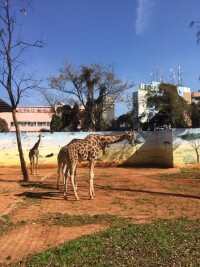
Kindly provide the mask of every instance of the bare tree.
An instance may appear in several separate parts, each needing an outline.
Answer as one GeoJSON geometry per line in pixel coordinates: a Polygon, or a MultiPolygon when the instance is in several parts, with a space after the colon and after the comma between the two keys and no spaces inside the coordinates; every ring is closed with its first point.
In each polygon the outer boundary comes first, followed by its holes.
{"type": "Polygon", "coordinates": [[[200,21],[192,21],[189,26],[190,28],[194,28],[194,26],[196,31],[196,35],[197,41],[196,39],[197,44],[200,44],[200,21]]]}
{"type": "Polygon", "coordinates": [[[197,159],[197,163],[199,163],[200,153],[199,154],[200,144],[200,140],[192,140],[189,142],[192,147],[194,150],[196,154],[197,159]]]}
{"type": "Polygon", "coordinates": [[[125,91],[133,86],[133,84],[126,81],[122,81],[119,79],[117,79],[113,69],[111,66],[104,67],[100,64],[93,64],[89,66],[81,65],[77,68],[73,68],[70,64],[66,64],[60,71],[59,76],[53,76],[49,78],[50,86],[53,89],[62,92],[67,95],[73,97],[77,101],[83,105],[88,123],[85,129],[89,128],[93,130],[101,130],[101,124],[102,116],[103,112],[109,108],[116,101],[121,100],[121,97],[125,91]],[[112,101],[110,101],[109,105],[103,105],[105,99],[108,95],[112,96],[112,101]]]}
{"type": "Polygon", "coordinates": [[[0,0],[0,63],[1,61],[0,70],[0,84],[2,85],[2,89],[6,91],[8,95],[11,104],[13,121],[15,126],[17,142],[20,160],[22,173],[23,173],[23,180],[28,183],[29,179],[29,176],[27,171],[26,164],[23,153],[20,131],[18,125],[16,109],[22,96],[24,96],[27,91],[38,87],[39,81],[35,79],[33,75],[25,75],[21,70],[22,63],[21,59],[24,52],[28,50],[31,47],[43,47],[43,43],[42,40],[37,40],[33,43],[29,43],[23,40],[19,37],[18,39],[14,39],[17,33],[15,29],[18,26],[15,15],[11,11],[11,0],[0,0]]]}

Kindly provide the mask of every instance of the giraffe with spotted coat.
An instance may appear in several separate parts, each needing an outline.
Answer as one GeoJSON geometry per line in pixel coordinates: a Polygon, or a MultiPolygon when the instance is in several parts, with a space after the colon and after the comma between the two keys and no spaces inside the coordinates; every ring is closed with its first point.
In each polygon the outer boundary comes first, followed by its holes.
{"type": "Polygon", "coordinates": [[[94,170],[95,162],[99,153],[100,153],[101,147],[105,147],[111,144],[120,142],[124,140],[127,140],[129,144],[133,145],[134,131],[130,131],[123,134],[115,134],[105,135],[91,134],[86,138],[82,140],[69,145],[66,149],[65,154],[66,152],[66,162],[67,167],[65,173],[65,181],[64,196],[67,200],[67,184],[69,177],[71,181],[75,197],[79,200],[77,193],[75,182],[75,173],[78,162],[85,160],[89,161],[89,191],[90,199],[93,199],[95,195],[94,190],[94,170]]]}

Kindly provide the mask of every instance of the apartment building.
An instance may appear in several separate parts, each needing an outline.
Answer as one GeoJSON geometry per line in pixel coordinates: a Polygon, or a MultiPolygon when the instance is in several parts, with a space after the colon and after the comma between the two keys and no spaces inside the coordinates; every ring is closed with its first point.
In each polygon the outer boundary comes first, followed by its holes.
{"type": "Polygon", "coordinates": [[[105,121],[109,124],[111,121],[115,119],[115,109],[114,96],[112,95],[108,95],[106,96],[105,97],[103,103],[104,108],[103,117],[104,121],[105,121]]]}
{"type": "Polygon", "coordinates": [[[192,103],[196,103],[197,104],[200,100],[200,90],[197,91],[199,92],[192,92],[191,95],[191,101],[192,103]]]}

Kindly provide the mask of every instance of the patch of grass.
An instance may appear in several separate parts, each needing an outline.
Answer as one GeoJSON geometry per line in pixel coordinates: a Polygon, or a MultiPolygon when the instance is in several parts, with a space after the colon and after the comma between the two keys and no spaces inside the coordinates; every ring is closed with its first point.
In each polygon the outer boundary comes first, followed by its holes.
{"type": "Polygon", "coordinates": [[[44,215],[42,219],[41,217],[40,223],[52,225],[65,226],[63,227],[81,226],[89,224],[100,224],[112,226],[117,226],[126,224],[131,222],[134,220],[131,218],[125,218],[113,215],[109,215],[105,214],[106,215],[102,215],[96,214],[98,215],[83,215],[71,216],[67,214],[55,213],[54,214],[50,213],[46,215],[44,215]]]}
{"type": "Polygon", "coordinates": [[[160,174],[155,176],[151,176],[151,178],[160,179],[160,180],[175,179],[199,179],[200,181],[200,173],[199,169],[195,168],[181,168],[179,173],[167,174],[160,174]]]}
{"type": "Polygon", "coordinates": [[[4,195],[8,195],[11,191],[8,189],[4,189],[6,188],[0,190],[0,194],[4,195]]]}
{"type": "Polygon", "coordinates": [[[100,172],[96,175],[99,177],[111,177],[109,178],[114,177],[114,174],[105,172],[104,172],[100,172]]]}
{"type": "Polygon", "coordinates": [[[154,267],[159,266],[165,267],[174,266],[188,266],[195,267],[199,266],[200,258],[200,235],[199,226],[200,220],[189,221],[186,217],[174,220],[160,220],[151,224],[138,225],[130,224],[118,227],[114,227],[109,230],[100,232],[89,236],[85,236],[69,242],[57,248],[40,253],[32,257],[13,266],[29,266],[34,267],[45,266],[80,267],[93,266],[97,267],[106,266],[124,266],[128,267],[137,266],[147,267],[154,266],[154,267]]]}
{"type": "Polygon", "coordinates": [[[26,198],[23,199],[27,201],[25,202],[28,202],[30,204],[41,204],[41,199],[30,197],[29,198],[29,194],[26,198]]]}
{"type": "Polygon", "coordinates": [[[7,233],[10,229],[12,229],[14,225],[13,223],[9,221],[10,219],[10,214],[4,214],[6,215],[2,215],[0,219],[0,235],[7,233]]]}
{"type": "Polygon", "coordinates": [[[9,214],[5,214],[1,216],[3,217],[2,218],[7,221],[10,219],[11,215],[9,214]]]}
{"type": "Polygon", "coordinates": [[[118,197],[114,199],[111,203],[111,204],[116,205],[123,205],[124,201],[124,198],[122,198],[118,197]]]}
{"type": "Polygon", "coordinates": [[[23,220],[16,223],[10,222],[11,216],[10,214],[5,214],[0,217],[0,235],[6,234],[7,233],[14,228],[19,226],[21,225],[25,225],[27,222],[23,220]]]}
{"type": "Polygon", "coordinates": [[[179,185],[175,185],[170,187],[173,191],[186,191],[183,186],[179,185]]]}
{"type": "Polygon", "coordinates": [[[142,198],[136,198],[133,200],[134,204],[141,206],[142,205],[146,205],[144,206],[148,205],[148,206],[150,205],[156,207],[157,205],[155,202],[155,198],[150,197],[146,198],[148,197],[144,198],[146,197],[142,198]]]}

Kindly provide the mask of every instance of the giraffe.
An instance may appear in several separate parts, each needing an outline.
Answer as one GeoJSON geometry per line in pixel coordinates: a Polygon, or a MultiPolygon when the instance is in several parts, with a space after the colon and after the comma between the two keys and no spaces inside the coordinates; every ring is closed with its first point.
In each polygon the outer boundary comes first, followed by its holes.
{"type": "Polygon", "coordinates": [[[66,150],[66,154],[67,166],[65,173],[65,181],[64,196],[67,200],[67,183],[70,175],[70,177],[75,197],[78,201],[79,199],[75,185],[75,172],[77,163],[83,160],[89,160],[89,191],[90,199],[94,199],[94,186],[93,182],[94,178],[94,168],[95,162],[102,146],[105,147],[111,144],[120,142],[124,140],[128,140],[129,144],[133,145],[134,132],[130,131],[123,134],[100,135],[94,134],[89,135],[87,138],[69,145],[66,150]],[[69,175],[68,173],[69,170],[69,175]]]}
{"type": "Polygon", "coordinates": [[[66,157],[66,152],[65,152],[67,148],[69,145],[81,140],[84,140],[82,139],[74,138],[76,139],[73,139],[66,145],[62,147],[61,148],[58,154],[57,159],[58,168],[57,173],[57,189],[59,189],[59,185],[60,175],[61,169],[62,171],[63,179],[63,183],[65,183],[64,175],[66,167],[67,162],[66,157]]]}
{"type": "Polygon", "coordinates": [[[38,165],[39,149],[38,149],[42,136],[40,133],[38,136],[38,140],[32,148],[30,149],[29,154],[30,164],[31,174],[34,174],[35,169],[36,170],[36,174],[38,174],[38,165]]]}
{"type": "MultiPolygon", "coordinates": [[[[58,154],[57,159],[58,168],[57,171],[57,189],[59,189],[59,183],[61,172],[62,170],[63,180],[63,184],[65,184],[65,173],[67,162],[67,153],[66,153],[68,146],[83,139],[74,138],[66,145],[62,147],[61,148],[58,154]]],[[[101,145],[101,150],[102,148],[103,155],[105,155],[105,151],[106,145],[101,145]]],[[[74,177],[75,184],[76,190],[77,188],[76,177],[76,169],[75,171],[75,179],[74,177]]],[[[94,134],[89,134],[85,139],[91,138],[90,137],[91,135],[95,135],[94,134]]]]}

